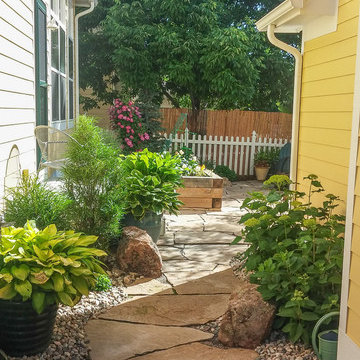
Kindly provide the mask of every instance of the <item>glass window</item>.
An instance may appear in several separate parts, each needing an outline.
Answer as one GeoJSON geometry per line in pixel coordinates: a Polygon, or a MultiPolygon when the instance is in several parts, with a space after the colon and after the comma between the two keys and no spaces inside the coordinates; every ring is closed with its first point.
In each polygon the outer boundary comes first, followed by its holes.
{"type": "Polygon", "coordinates": [[[64,73],[65,71],[65,32],[61,27],[60,32],[60,71],[64,73]]]}
{"type": "Polygon", "coordinates": [[[70,38],[69,40],[69,76],[72,80],[73,78],[73,42],[70,38]]]}
{"type": "Polygon", "coordinates": [[[59,48],[58,33],[58,29],[56,29],[51,31],[51,66],[58,70],[59,70],[59,48]]]}
{"type": "Polygon", "coordinates": [[[56,121],[60,120],[59,115],[59,79],[58,81],[59,76],[56,72],[52,71],[51,77],[52,83],[52,88],[51,86],[52,92],[52,121],[56,121]]]}
{"type": "Polygon", "coordinates": [[[69,83],[69,119],[73,119],[74,117],[73,94],[73,81],[70,80],[69,83]]]}
{"type": "Polygon", "coordinates": [[[61,76],[60,77],[60,119],[62,120],[66,119],[66,81],[65,77],[61,76]]]}

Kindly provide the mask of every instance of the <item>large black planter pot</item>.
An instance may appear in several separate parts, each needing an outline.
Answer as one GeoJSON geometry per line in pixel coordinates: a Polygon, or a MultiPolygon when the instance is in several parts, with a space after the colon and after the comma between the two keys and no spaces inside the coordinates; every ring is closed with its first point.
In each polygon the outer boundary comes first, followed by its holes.
{"type": "Polygon", "coordinates": [[[48,307],[39,316],[33,309],[30,301],[24,302],[20,302],[0,300],[0,347],[7,355],[14,356],[34,355],[43,351],[49,346],[52,335],[58,306],[55,304],[48,307]]]}
{"type": "Polygon", "coordinates": [[[144,218],[140,221],[134,218],[132,214],[125,214],[123,220],[123,226],[135,226],[146,231],[150,236],[155,243],[158,241],[160,234],[161,230],[162,214],[157,215],[157,214],[150,212],[145,214],[144,218]]]}

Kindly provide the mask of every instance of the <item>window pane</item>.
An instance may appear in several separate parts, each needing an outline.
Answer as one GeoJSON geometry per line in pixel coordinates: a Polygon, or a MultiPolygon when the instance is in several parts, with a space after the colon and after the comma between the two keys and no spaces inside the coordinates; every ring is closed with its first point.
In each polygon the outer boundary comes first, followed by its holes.
{"type": "Polygon", "coordinates": [[[72,80],[73,76],[73,42],[70,38],[69,40],[69,76],[72,80]]]}
{"type": "Polygon", "coordinates": [[[58,33],[58,29],[51,31],[51,64],[53,68],[59,69],[59,48],[58,33]]]}
{"type": "MultiPolygon", "coordinates": [[[[54,14],[59,15],[59,0],[52,0],[51,1],[51,9],[56,13],[54,14]]],[[[60,0],[60,1],[64,1],[62,0],[60,0]]]]}
{"type": "Polygon", "coordinates": [[[73,119],[74,117],[73,97],[73,81],[69,81],[69,119],[73,119]]]}
{"type": "Polygon", "coordinates": [[[57,73],[53,72],[52,72],[51,76],[52,80],[52,84],[51,88],[52,94],[52,120],[55,121],[59,120],[59,76],[57,73]]]}
{"type": "Polygon", "coordinates": [[[60,77],[60,120],[65,120],[66,118],[66,82],[65,77],[61,76],[60,77]]]}
{"type": "Polygon", "coordinates": [[[60,71],[64,73],[65,73],[65,33],[63,29],[60,29],[60,71]]]}
{"type": "Polygon", "coordinates": [[[63,23],[65,23],[65,0],[61,0],[60,3],[60,21],[63,23]]]}

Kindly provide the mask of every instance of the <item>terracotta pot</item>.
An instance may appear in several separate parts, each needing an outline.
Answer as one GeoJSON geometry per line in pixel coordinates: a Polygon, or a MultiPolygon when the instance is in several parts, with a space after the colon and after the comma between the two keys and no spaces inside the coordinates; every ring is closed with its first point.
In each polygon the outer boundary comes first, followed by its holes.
{"type": "Polygon", "coordinates": [[[255,170],[256,178],[258,181],[263,181],[265,180],[270,168],[271,167],[263,167],[255,166],[255,170]]]}

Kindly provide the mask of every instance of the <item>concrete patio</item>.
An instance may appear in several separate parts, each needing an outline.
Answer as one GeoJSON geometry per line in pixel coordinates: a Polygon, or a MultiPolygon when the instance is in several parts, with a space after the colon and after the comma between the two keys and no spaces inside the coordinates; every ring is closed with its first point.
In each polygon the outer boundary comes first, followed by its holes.
{"type": "Polygon", "coordinates": [[[241,281],[235,278],[229,264],[232,257],[246,249],[246,244],[229,245],[240,232],[242,227],[237,223],[243,213],[240,209],[241,203],[249,192],[261,189],[262,184],[255,181],[236,182],[224,189],[222,212],[191,211],[187,209],[178,216],[166,215],[166,234],[159,240],[158,245],[163,261],[163,274],[162,278],[142,282],[126,288],[129,300],[111,309],[88,323],[86,330],[90,341],[92,360],[126,360],[130,359],[159,360],[195,360],[205,358],[209,360],[255,360],[258,355],[255,351],[243,349],[226,349],[212,346],[211,341],[213,334],[195,327],[210,323],[222,316],[227,309],[229,297],[233,290],[242,285],[241,281]]]}

